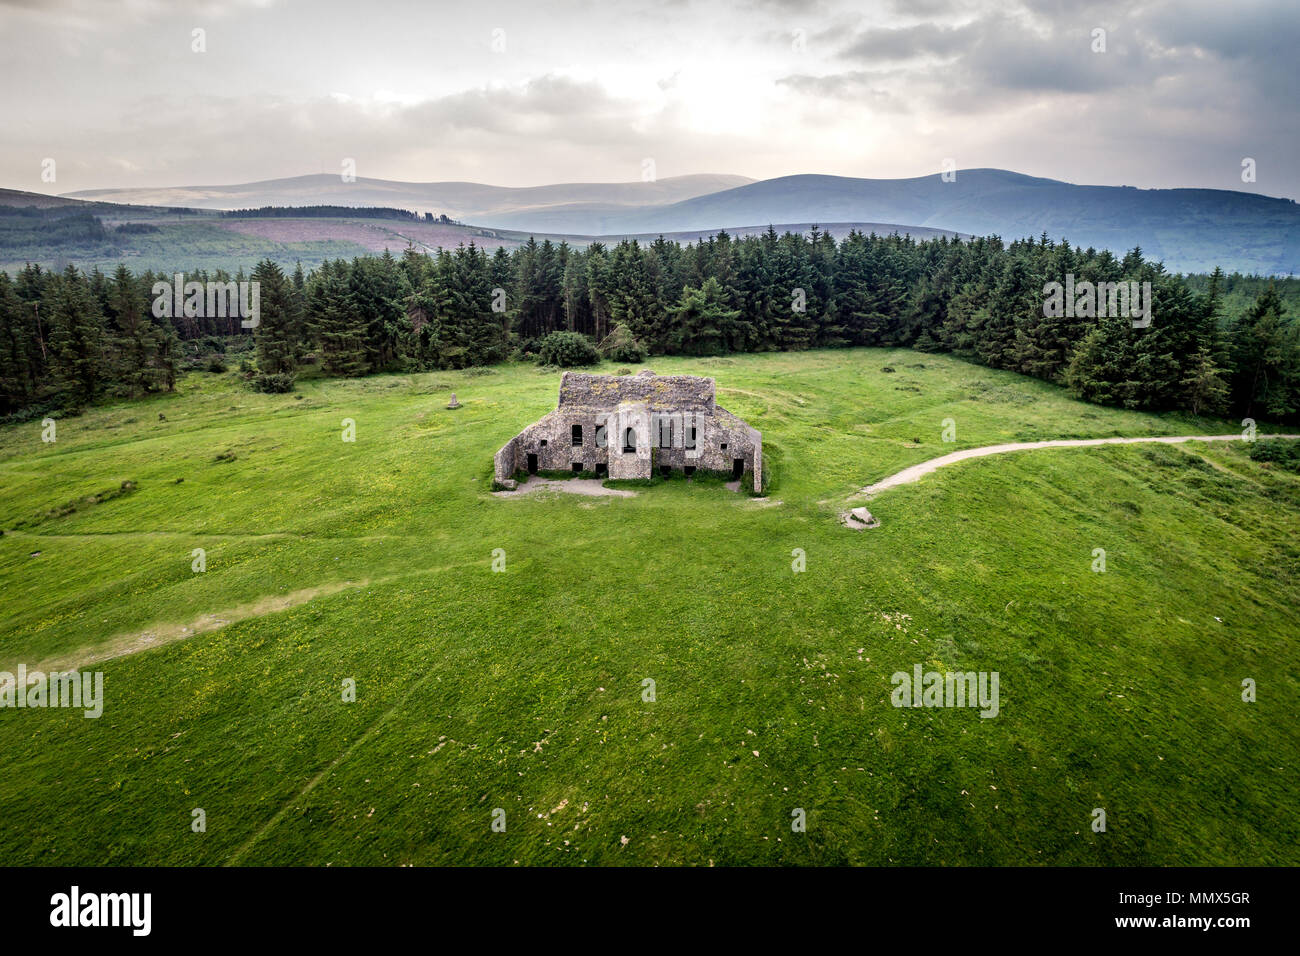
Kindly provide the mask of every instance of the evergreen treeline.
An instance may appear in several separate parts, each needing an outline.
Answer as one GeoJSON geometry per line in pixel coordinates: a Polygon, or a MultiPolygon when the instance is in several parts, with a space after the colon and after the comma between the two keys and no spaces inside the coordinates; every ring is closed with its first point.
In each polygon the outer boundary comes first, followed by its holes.
{"type": "Polygon", "coordinates": [[[219,214],[224,218],[357,218],[395,220],[431,223],[455,224],[446,214],[436,215],[430,212],[423,213],[392,207],[356,207],[325,205],[307,206],[267,206],[224,211],[219,214]]]}
{"type": "Polygon", "coordinates": [[[170,322],[155,320],[151,313],[150,278],[135,276],[122,264],[110,278],[97,270],[88,276],[70,266],[59,274],[28,265],[15,280],[0,270],[0,411],[7,413],[56,405],[76,409],[109,394],[123,396],[174,389],[177,375],[178,336],[170,322]]]}
{"type": "MultiPolygon", "coordinates": [[[[563,330],[649,354],[715,355],[735,351],[797,350],[817,347],[894,346],[955,355],[1069,386],[1088,401],[1144,409],[1173,409],[1287,420],[1300,412],[1300,327],[1288,318],[1275,285],[1263,282],[1246,309],[1225,309],[1225,287],[1238,276],[1177,277],[1135,250],[1122,257],[1043,238],[1005,243],[997,238],[927,240],[851,233],[839,242],[815,228],[807,235],[774,232],[737,240],[724,233],[697,243],[626,241],[579,250],[547,240],[489,254],[477,246],[326,262],[309,276],[263,261],[250,277],[187,272],[185,280],[259,281],[261,319],[254,333],[256,388],[287,390],[302,365],[318,362],[325,375],[352,376],[388,369],[462,368],[539,354],[544,336],[563,330]],[[1150,326],[1134,329],[1131,317],[1044,316],[1044,285],[1072,282],[1150,282],[1154,300],[1150,326]]],[[[0,276],[0,401],[9,413],[60,397],[79,404],[106,393],[127,394],[169,387],[175,379],[175,339],[244,334],[237,317],[151,317],[152,283],[172,276],[63,272],[55,275],[28,265],[14,282],[0,276]]]]}
{"type": "Polygon", "coordinates": [[[0,210],[0,253],[20,254],[37,247],[106,248],[111,245],[109,232],[98,217],[85,210],[63,208],[39,209],[23,208],[0,210]]]}

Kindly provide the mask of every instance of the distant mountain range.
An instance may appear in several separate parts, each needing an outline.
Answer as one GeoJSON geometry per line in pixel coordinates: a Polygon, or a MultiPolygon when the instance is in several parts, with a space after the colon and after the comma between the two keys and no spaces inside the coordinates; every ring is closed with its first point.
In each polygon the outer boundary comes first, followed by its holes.
{"type": "MultiPolygon", "coordinates": [[[[65,194],[69,198],[105,202],[227,210],[243,208],[321,205],[394,207],[446,215],[456,220],[506,228],[509,217],[566,210],[576,207],[590,207],[613,212],[663,205],[754,183],[744,176],[703,174],[672,177],[649,182],[609,183],[573,183],[514,188],[463,182],[411,183],[361,178],[346,183],[340,175],[319,174],[236,185],[82,190],[65,194]]],[[[543,232],[562,232],[571,230],[547,227],[543,232]]]]}
{"type": "Polygon", "coordinates": [[[952,232],[973,235],[1001,235],[1005,240],[1045,234],[1086,247],[1108,248],[1120,255],[1136,245],[1174,271],[1209,271],[1215,267],[1264,274],[1300,274],[1300,207],[1293,201],[1228,190],[1198,189],[1139,189],[1131,187],[1078,185],[996,169],[959,170],[951,183],[936,175],[891,181],[807,174],[755,181],[739,176],[711,174],[665,178],[654,182],[562,184],[512,189],[471,183],[406,183],[362,178],[348,184],[336,175],[314,175],[239,185],[78,191],[67,198],[105,202],[217,209],[301,205],[388,206],[440,213],[476,227],[572,238],[707,234],[723,228],[748,231],[762,224],[871,224],[924,236],[952,232]]]}

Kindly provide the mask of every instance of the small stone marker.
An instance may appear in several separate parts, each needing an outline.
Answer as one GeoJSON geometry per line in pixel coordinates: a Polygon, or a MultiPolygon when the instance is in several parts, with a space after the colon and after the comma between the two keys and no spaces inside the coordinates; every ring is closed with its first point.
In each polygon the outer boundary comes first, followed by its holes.
{"type": "Polygon", "coordinates": [[[850,527],[861,529],[878,527],[880,523],[878,519],[874,517],[868,509],[864,507],[858,507],[851,510],[846,517],[846,522],[850,527]]]}
{"type": "Polygon", "coordinates": [[[459,408],[461,406],[456,397],[455,393],[452,393],[450,401],[446,407],[453,410],[459,408]]]}

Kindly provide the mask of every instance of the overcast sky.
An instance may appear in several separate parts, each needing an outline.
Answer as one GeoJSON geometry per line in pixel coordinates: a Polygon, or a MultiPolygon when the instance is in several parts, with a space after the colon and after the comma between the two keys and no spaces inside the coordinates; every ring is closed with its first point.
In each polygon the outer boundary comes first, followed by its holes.
{"type": "Polygon", "coordinates": [[[223,184],[339,170],[345,158],[355,159],[357,176],[417,181],[466,180],[503,185],[639,180],[647,158],[659,177],[712,171],[761,178],[811,172],[878,178],[930,175],[948,158],[959,168],[996,167],[1076,182],[1157,186],[1205,186],[1300,197],[1297,58],[1300,54],[1300,4],[1295,0],[1099,3],[1082,0],[862,0],[813,2],[680,0],[579,2],[324,0],[0,0],[0,86],[4,91],[4,133],[0,140],[0,185],[47,193],[101,187],[223,184]],[[1256,159],[1257,182],[1242,183],[1242,160],[1256,159]],[[55,159],[56,183],[41,182],[42,161],[55,159]],[[1096,29],[1105,30],[1105,52],[1094,52],[1096,29]],[[194,30],[203,30],[206,52],[195,52],[194,30]]]}

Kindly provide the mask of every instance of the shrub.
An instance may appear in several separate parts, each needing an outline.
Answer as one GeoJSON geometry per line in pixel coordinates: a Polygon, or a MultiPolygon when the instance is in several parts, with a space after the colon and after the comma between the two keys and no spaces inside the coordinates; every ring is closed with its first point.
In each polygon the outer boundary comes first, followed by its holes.
{"type": "Polygon", "coordinates": [[[639,343],[633,342],[627,345],[616,347],[609,352],[607,357],[612,361],[639,364],[645,361],[646,353],[639,343]]]}
{"type": "Polygon", "coordinates": [[[263,373],[257,375],[253,380],[252,385],[255,391],[275,394],[291,392],[294,387],[296,377],[290,373],[263,373]]]}
{"type": "Polygon", "coordinates": [[[543,364],[564,367],[584,366],[597,364],[600,360],[600,356],[596,349],[586,337],[578,333],[557,331],[549,334],[543,338],[539,346],[539,361],[543,364]]]}
{"type": "Polygon", "coordinates": [[[1275,464],[1289,471],[1300,472],[1300,442],[1283,439],[1261,439],[1253,445],[1249,454],[1252,460],[1275,464]]]}
{"type": "Polygon", "coordinates": [[[227,372],[227,366],[222,355],[218,354],[214,354],[208,358],[207,367],[207,371],[211,373],[221,374],[227,372]]]}
{"type": "Polygon", "coordinates": [[[646,350],[635,338],[630,328],[625,323],[620,323],[614,329],[597,347],[597,351],[604,357],[615,362],[637,364],[644,362],[646,357],[646,350]]]}

